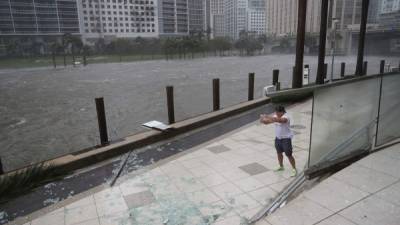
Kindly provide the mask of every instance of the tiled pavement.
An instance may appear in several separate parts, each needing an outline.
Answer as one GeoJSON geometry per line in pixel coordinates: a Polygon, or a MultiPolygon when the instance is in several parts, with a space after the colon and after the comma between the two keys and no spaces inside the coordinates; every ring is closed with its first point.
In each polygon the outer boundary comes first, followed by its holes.
{"type": "MultiPolygon", "coordinates": [[[[120,178],[115,186],[87,196],[77,201],[30,221],[25,225],[129,225],[133,224],[144,225],[168,224],[172,225],[223,224],[232,225],[239,224],[254,215],[285,187],[291,179],[289,170],[274,173],[273,169],[277,166],[276,155],[273,145],[274,135],[274,127],[270,125],[262,125],[255,122],[182,153],[161,161],[120,178]]],[[[303,168],[308,158],[308,154],[311,101],[292,106],[288,109],[296,134],[294,140],[294,155],[297,161],[298,168],[303,168]]],[[[291,168],[286,159],[285,166],[291,168]]]]}
{"type": "Polygon", "coordinates": [[[257,225],[352,225],[400,225],[400,143],[368,156],[331,176],[311,189],[305,192],[282,208],[271,215],[258,222],[257,225]]]}

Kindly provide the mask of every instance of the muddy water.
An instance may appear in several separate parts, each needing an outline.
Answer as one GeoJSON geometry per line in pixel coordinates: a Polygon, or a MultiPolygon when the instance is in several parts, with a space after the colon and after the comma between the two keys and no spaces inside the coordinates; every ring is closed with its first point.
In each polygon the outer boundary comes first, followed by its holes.
{"type": "MultiPolygon", "coordinates": [[[[283,88],[291,85],[291,72],[294,61],[294,55],[274,55],[272,56],[208,58],[201,59],[174,61],[149,61],[129,63],[99,64],[88,65],[87,67],[49,68],[10,70],[0,70],[0,156],[7,171],[34,162],[59,156],[98,144],[98,135],[95,110],[94,98],[102,96],[105,100],[109,136],[113,140],[142,131],[140,124],[152,120],[167,121],[165,89],[166,85],[174,85],[176,120],[180,120],[211,111],[212,107],[212,90],[211,82],[213,78],[220,78],[221,103],[223,107],[245,101],[247,97],[247,73],[255,72],[256,97],[261,97],[262,88],[272,82],[272,69],[281,69],[280,80],[283,88]]],[[[340,62],[347,62],[347,74],[354,73],[356,57],[336,57],[335,75],[340,71],[340,62]]],[[[379,68],[379,60],[385,57],[367,57],[369,64],[368,74],[378,73],[379,68]]],[[[315,80],[317,57],[305,57],[305,63],[311,66],[311,81],[315,80]]],[[[398,65],[398,58],[386,58],[393,65],[398,65]]],[[[329,56],[326,63],[330,62],[329,56]]]]}

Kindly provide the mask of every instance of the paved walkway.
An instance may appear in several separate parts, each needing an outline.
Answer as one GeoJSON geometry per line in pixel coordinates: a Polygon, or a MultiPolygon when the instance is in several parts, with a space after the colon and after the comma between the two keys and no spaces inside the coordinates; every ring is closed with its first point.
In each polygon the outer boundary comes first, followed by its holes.
{"type": "MultiPolygon", "coordinates": [[[[282,172],[276,172],[272,171],[277,165],[275,150],[273,146],[274,134],[274,127],[270,125],[262,125],[255,122],[194,148],[161,161],[120,178],[114,188],[106,187],[102,190],[93,194],[89,194],[70,204],[56,203],[61,206],[53,211],[36,218],[28,216],[26,225],[128,225],[134,224],[143,225],[156,225],[160,224],[178,225],[217,224],[238,225],[250,218],[277,195],[291,179],[289,169],[282,172]]],[[[297,161],[298,168],[302,169],[308,158],[309,131],[311,112],[311,101],[288,107],[288,112],[292,118],[293,128],[295,132],[294,145],[294,155],[297,161]]],[[[286,159],[285,166],[291,168],[286,159]]]]}
{"type": "Polygon", "coordinates": [[[364,158],[331,176],[311,189],[305,192],[282,208],[257,223],[257,225],[337,225],[400,225],[400,143],[393,146],[372,154],[364,158]]]}

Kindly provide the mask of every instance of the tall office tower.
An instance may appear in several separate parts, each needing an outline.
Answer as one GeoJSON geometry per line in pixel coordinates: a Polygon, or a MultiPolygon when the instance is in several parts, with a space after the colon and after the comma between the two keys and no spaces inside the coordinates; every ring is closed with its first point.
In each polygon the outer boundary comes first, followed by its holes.
{"type": "MultiPolygon", "coordinates": [[[[272,35],[282,36],[287,35],[294,35],[297,33],[298,9],[298,0],[266,0],[266,20],[267,34],[272,35]]],[[[319,33],[321,0],[308,0],[307,3],[306,28],[306,32],[313,33],[319,33]]]]}
{"type": "Polygon", "coordinates": [[[65,33],[80,34],[77,6],[76,0],[8,0],[6,1],[2,0],[0,3],[0,36],[7,35],[13,36],[24,35],[35,35],[39,36],[54,35],[61,35],[65,33]]]}
{"type": "Polygon", "coordinates": [[[83,39],[88,42],[93,42],[100,38],[108,39],[121,38],[148,37],[158,37],[157,3],[156,0],[81,0],[78,5],[79,11],[80,23],[83,39]]]}
{"type": "Polygon", "coordinates": [[[375,24],[379,23],[379,15],[381,7],[383,0],[370,0],[369,4],[368,21],[369,24],[375,24]]]}
{"type": "Polygon", "coordinates": [[[339,30],[346,30],[350,28],[348,27],[355,26],[359,27],[359,26],[361,19],[361,7],[362,0],[335,0],[337,1],[333,1],[332,8],[332,18],[334,18],[338,19],[337,28],[339,30]]]}
{"type": "Polygon", "coordinates": [[[239,37],[240,32],[245,31],[247,31],[247,18],[248,0],[224,0],[224,17],[225,35],[233,39],[233,40],[237,40],[239,37]]]}
{"type": "Polygon", "coordinates": [[[382,2],[379,13],[379,22],[383,29],[390,31],[395,30],[400,30],[400,0],[382,0],[382,2]]]}
{"type": "Polygon", "coordinates": [[[189,20],[189,33],[196,33],[201,32],[205,33],[207,28],[206,25],[206,17],[205,19],[206,13],[205,15],[206,7],[206,1],[202,0],[188,0],[188,8],[189,16],[188,14],[189,20]]]}
{"type": "Polygon", "coordinates": [[[224,25],[224,0],[210,0],[210,20],[211,36],[214,37],[221,37],[225,36],[224,25]]]}
{"type": "Polygon", "coordinates": [[[188,0],[158,0],[159,30],[160,36],[177,36],[188,35],[189,31],[189,27],[188,0]]]}
{"type": "Polygon", "coordinates": [[[252,33],[260,35],[261,34],[265,34],[266,32],[266,26],[265,5],[265,0],[249,0],[248,11],[248,21],[247,30],[252,33]]]}
{"type": "Polygon", "coordinates": [[[267,29],[267,33],[270,34],[279,36],[284,35],[290,35],[296,33],[297,25],[297,0],[266,0],[267,29]]]}

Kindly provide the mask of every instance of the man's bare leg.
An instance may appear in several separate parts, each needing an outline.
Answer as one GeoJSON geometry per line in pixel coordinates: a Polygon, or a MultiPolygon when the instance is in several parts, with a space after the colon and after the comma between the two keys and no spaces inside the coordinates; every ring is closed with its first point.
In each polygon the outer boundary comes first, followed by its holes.
{"type": "Polygon", "coordinates": [[[281,153],[277,153],[279,165],[281,167],[283,167],[283,154],[281,153]]]}
{"type": "Polygon", "coordinates": [[[293,156],[288,156],[289,161],[293,169],[297,169],[296,168],[295,160],[293,156]]]}

